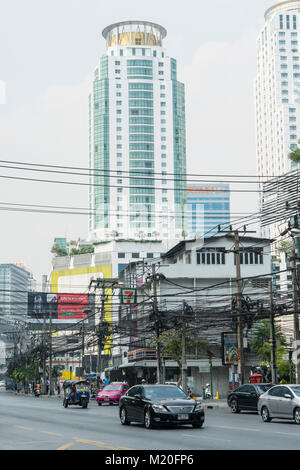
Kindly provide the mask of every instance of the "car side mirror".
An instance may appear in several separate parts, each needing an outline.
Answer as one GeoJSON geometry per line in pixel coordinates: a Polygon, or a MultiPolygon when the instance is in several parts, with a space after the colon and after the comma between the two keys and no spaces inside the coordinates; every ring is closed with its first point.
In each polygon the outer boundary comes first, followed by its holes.
{"type": "Polygon", "coordinates": [[[284,394],[284,397],[287,398],[291,399],[294,397],[292,395],[288,394],[284,394]]]}

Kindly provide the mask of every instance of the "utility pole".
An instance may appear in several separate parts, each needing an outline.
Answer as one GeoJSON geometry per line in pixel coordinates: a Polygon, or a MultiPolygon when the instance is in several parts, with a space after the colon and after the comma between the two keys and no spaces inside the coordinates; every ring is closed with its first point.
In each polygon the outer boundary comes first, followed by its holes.
{"type": "MultiPolygon", "coordinates": [[[[155,264],[152,264],[152,271],[153,293],[153,305],[155,318],[156,330],[156,334],[158,340],[160,336],[160,325],[158,308],[157,303],[157,284],[155,268],[155,264]]],[[[159,341],[157,343],[157,383],[160,384],[162,383],[162,368],[161,353],[161,349],[159,341]]]]}
{"type": "Polygon", "coordinates": [[[244,357],[243,330],[242,309],[242,286],[240,264],[240,253],[239,236],[239,232],[235,230],[234,239],[234,246],[236,265],[236,275],[237,297],[237,334],[239,355],[238,364],[239,381],[239,385],[244,384],[245,378],[245,362],[244,357]]]}
{"type": "Polygon", "coordinates": [[[85,344],[85,340],[84,329],[84,325],[82,325],[82,346],[81,361],[82,377],[84,376],[84,360],[85,344]]]}
{"type": "Polygon", "coordinates": [[[298,348],[300,345],[299,319],[299,314],[298,310],[299,306],[298,297],[297,276],[296,269],[296,250],[293,248],[291,261],[292,279],[292,286],[293,302],[293,306],[294,314],[293,312],[294,328],[294,357],[295,365],[296,379],[296,383],[298,383],[300,379],[300,364],[297,356],[298,348]]]}
{"type": "Polygon", "coordinates": [[[50,300],[49,307],[49,394],[52,395],[52,303],[50,300]]]}
{"type": "Polygon", "coordinates": [[[103,331],[102,331],[104,319],[104,315],[105,297],[105,287],[103,284],[102,288],[101,301],[100,320],[98,326],[98,347],[97,368],[97,372],[101,374],[103,367],[102,359],[103,339],[103,331]]]}
{"type": "Polygon", "coordinates": [[[43,310],[43,328],[42,347],[42,352],[43,372],[43,381],[42,394],[45,394],[46,390],[46,350],[45,343],[46,323],[46,313],[44,308],[43,310]]]}
{"type": "Polygon", "coordinates": [[[274,316],[273,299],[273,282],[271,278],[269,282],[270,302],[270,332],[271,354],[271,365],[272,383],[275,384],[277,383],[277,377],[276,356],[276,347],[275,326],[274,316]]]}
{"type": "Polygon", "coordinates": [[[185,322],[184,318],[185,310],[185,301],[183,301],[182,306],[182,372],[181,370],[182,378],[182,388],[185,393],[187,390],[187,372],[186,351],[186,345],[185,326],[185,322]]]}

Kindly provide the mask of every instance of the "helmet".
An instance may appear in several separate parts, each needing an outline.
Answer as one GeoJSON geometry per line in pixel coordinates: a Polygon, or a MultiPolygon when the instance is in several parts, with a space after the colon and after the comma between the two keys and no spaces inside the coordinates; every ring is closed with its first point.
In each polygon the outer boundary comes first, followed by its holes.
{"type": "Polygon", "coordinates": [[[147,380],[143,379],[142,378],[141,383],[146,383],[146,381],[147,380]]]}

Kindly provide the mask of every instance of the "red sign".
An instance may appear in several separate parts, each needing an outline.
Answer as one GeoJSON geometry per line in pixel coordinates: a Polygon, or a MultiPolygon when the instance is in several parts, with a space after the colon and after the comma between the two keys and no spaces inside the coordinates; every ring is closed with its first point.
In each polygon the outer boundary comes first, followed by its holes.
{"type": "Polygon", "coordinates": [[[188,193],[218,193],[219,189],[217,186],[203,187],[195,187],[189,186],[187,190],[188,193]]]}
{"type": "Polygon", "coordinates": [[[83,312],[83,310],[88,308],[89,304],[88,299],[88,294],[57,294],[57,303],[58,319],[88,319],[88,314],[83,312]]]}

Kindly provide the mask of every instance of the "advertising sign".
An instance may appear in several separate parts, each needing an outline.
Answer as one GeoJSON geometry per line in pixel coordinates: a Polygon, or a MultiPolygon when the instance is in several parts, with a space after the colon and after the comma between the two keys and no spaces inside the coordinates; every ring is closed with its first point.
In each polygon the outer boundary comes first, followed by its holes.
{"type": "Polygon", "coordinates": [[[94,294],[77,294],[61,293],[57,294],[38,292],[28,292],[28,318],[29,323],[43,324],[44,318],[47,324],[49,323],[50,312],[51,312],[52,324],[60,325],[65,324],[76,323],[80,324],[85,323],[94,323],[94,315],[91,314],[94,310],[94,294]],[[87,312],[88,309],[91,312],[87,312]]]}
{"type": "Polygon", "coordinates": [[[237,334],[232,332],[226,332],[222,333],[222,350],[223,364],[226,365],[234,365],[238,364],[238,345],[237,334]]]}

